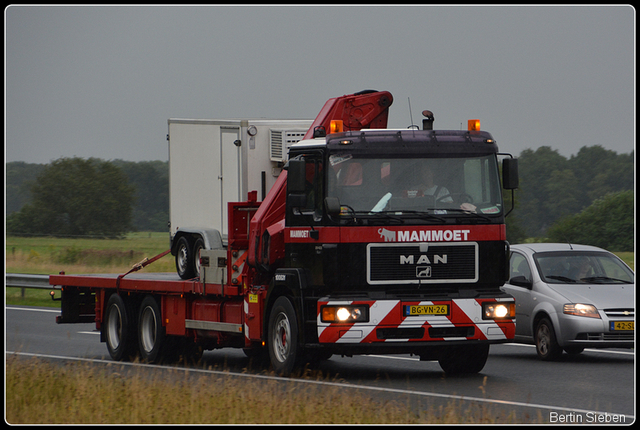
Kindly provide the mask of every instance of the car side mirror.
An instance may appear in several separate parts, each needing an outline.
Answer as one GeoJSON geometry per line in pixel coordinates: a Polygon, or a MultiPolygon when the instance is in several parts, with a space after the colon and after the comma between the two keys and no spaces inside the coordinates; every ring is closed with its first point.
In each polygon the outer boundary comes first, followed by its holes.
{"type": "Polygon", "coordinates": [[[510,279],[509,283],[516,286],[524,287],[530,289],[532,288],[532,281],[528,280],[526,277],[521,275],[522,276],[516,276],[510,279]]]}

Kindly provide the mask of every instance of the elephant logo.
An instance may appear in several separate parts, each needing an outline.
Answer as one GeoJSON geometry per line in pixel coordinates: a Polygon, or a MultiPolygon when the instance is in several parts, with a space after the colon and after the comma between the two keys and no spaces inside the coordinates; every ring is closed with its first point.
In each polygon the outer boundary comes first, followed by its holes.
{"type": "Polygon", "coordinates": [[[396,240],[396,232],[382,228],[381,227],[378,231],[379,234],[381,239],[383,238],[385,242],[395,242],[396,240]]]}

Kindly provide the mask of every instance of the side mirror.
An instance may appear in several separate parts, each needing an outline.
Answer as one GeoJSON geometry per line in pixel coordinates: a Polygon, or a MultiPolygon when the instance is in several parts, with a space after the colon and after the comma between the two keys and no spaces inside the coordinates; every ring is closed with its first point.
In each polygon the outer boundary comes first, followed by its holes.
{"type": "Polygon", "coordinates": [[[306,206],[306,161],[302,158],[293,158],[288,161],[286,168],[288,172],[287,181],[287,206],[291,208],[300,208],[306,206]]]}
{"type": "Polygon", "coordinates": [[[512,190],[517,189],[519,185],[518,166],[518,160],[514,158],[505,158],[502,163],[503,165],[502,173],[503,177],[503,188],[512,190]]]}
{"type": "Polygon", "coordinates": [[[518,276],[511,278],[509,281],[510,284],[517,286],[524,287],[530,289],[532,288],[532,283],[531,281],[526,279],[525,276],[518,276]]]}
{"type": "Polygon", "coordinates": [[[304,159],[299,158],[289,159],[287,166],[288,173],[287,180],[287,194],[296,194],[305,193],[306,183],[306,163],[304,159]]]}
{"type": "Polygon", "coordinates": [[[339,199],[336,197],[326,197],[325,200],[325,207],[328,215],[332,217],[337,216],[340,214],[341,209],[339,199]]]}

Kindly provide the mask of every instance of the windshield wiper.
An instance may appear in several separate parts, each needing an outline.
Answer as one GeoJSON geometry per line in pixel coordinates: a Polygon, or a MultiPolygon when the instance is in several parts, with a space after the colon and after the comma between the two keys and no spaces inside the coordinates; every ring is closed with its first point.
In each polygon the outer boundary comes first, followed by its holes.
{"type": "Polygon", "coordinates": [[[545,278],[550,279],[558,280],[562,281],[566,283],[574,283],[578,282],[574,279],[563,276],[557,275],[547,275],[549,276],[545,276],[545,278]]]}
{"type": "Polygon", "coordinates": [[[631,284],[632,282],[626,280],[604,276],[596,276],[592,277],[582,278],[580,280],[584,282],[591,283],[596,283],[596,281],[605,281],[603,282],[610,281],[619,282],[627,284],[631,284]]]}
{"type": "Polygon", "coordinates": [[[412,215],[412,217],[424,219],[434,219],[445,224],[446,220],[441,217],[431,213],[425,211],[405,210],[401,210],[384,211],[378,213],[386,214],[390,214],[398,216],[399,215],[412,215]]]}
{"type": "Polygon", "coordinates": [[[467,210],[459,208],[446,208],[445,210],[454,212],[461,212],[467,215],[470,215],[478,217],[488,221],[492,221],[490,220],[492,219],[485,215],[481,214],[477,212],[474,212],[467,210]]]}
{"type": "Polygon", "coordinates": [[[398,213],[395,211],[382,211],[378,212],[360,211],[352,211],[355,220],[356,215],[361,216],[366,216],[370,218],[372,217],[377,218],[381,218],[396,221],[401,224],[404,224],[404,219],[397,217],[398,213]]]}

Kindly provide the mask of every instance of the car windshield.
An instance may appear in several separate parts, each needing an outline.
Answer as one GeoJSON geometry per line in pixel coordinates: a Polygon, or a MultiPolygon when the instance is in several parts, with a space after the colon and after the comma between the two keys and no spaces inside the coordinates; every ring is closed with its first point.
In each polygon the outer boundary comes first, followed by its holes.
{"type": "Polygon", "coordinates": [[[400,215],[418,212],[437,214],[473,214],[496,215],[502,213],[502,200],[496,159],[494,155],[477,157],[425,159],[407,158],[360,158],[349,153],[337,153],[330,156],[329,160],[331,169],[329,173],[327,196],[338,198],[340,205],[358,214],[392,213],[400,215]]]}
{"type": "Polygon", "coordinates": [[[547,252],[537,253],[534,257],[542,278],[546,283],[581,283],[591,284],[634,283],[634,273],[614,255],[602,252],[567,251],[561,252],[547,252]]]}

